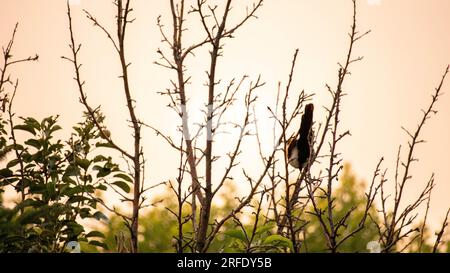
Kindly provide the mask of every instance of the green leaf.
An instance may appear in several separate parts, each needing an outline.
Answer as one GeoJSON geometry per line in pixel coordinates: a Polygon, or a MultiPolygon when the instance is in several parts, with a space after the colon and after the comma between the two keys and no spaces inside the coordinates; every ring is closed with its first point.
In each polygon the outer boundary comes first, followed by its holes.
{"type": "Polygon", "coordinates": [[[56,126],[51,127],[50,131],[50,135],[51,134],[54,132],[62,129],[62,127],[58,125],[54,125],[56,126]]]}
{"type": "Polygon", "coordinates": [[[100,221],[101,220],[107,221],[109,220],[107,216],[103,213],[99,211],[98,211],[94,213],[93,216],[96,219],[100,221]]]}
{"type": "Polygon", "coordinates": [[[40,130],[41,128],[40,123],[35,119],[31,117],[27,117],[29,118],[25,119],[25,124],[29,125],[30,126],[31,126],[37,130],[40,130]]]}
{"type": "Polygon", "coordinates": [[[80,217],[83,219],[88,218],[86,217],[91,217],[90,210],[90,208],[81,208],[79,212],[80,213],[80,217]]]}
{"type": "Polygon", "coordinates": [[[131,177],[123,173],[119,173],[119,174],[114,175],[114,177],[123,179],[124,180],[128,182],[133,183],[133,181],[131,177]]]}
{"type": "Polygon", "coordinates": [[[103,184],[101,184],[96,187],[98,190],[106,191],[107,189],[107,187],[103,184]]]}
{"type": "Polygon", "coordinates": [[[36,135],[35,129],[33,128],[34,127],[28,124],[24,124],[26,125],[18,125],[14,126],[14,130],[23,130],[29,132],[34,135],[36,135]]]}
{"type": "Polygon", "coordinates": [[[87,238],[92,237],[106,238],[105,237],[105,236],[102,232],[96,231],[92,231],[87,234],[86,235],[87,238]]]}
{"type": "MultiPolygon", "coordinates": [[[[1,187],[4,186],[6,186],[16,182],[19,181],[19,178],[18,178],[12,177],[14,178],[1,179],[0,182],[0,203],[1,201],[1,192],[4,192],[1,187]]],[[[2,178],[1,175],[0,178],[2,178]]]]}
{"type": "Polygon", "coordinates": [[[10,145],[11,148],[16,150],[20,151],[24,150],[24,147],[20,144],[14,144],[10,145]]]}
{"type": "Polygon", "coordinates": [[[275,245],[279,245],[291,248],[292,250],[293,248],[293,244],[291,240],[280,235],[276,234],[275,235],[271,235],[267,237],[264,241],[264,244],[275,245]]]}
{"type": "Polygon", "coordinates": [[[113,148],[115,147],[111,144],[107,142],[108,143],[96,143],[96,147],[102,147],[109,148],[113,148]]]}
{"type": "Polygon", "coordinates": [[[32,146],[39,150],[41,147],[42,146],[40,141],[35,139],[30,139],[26,141],[25,140],[25,144],[30,145],[28,146],[32,146]]]}
{"type": "Polygon", "coordinates": [[[9,168],[11,168],[18,164],[20,161],[18,159],[14,159],[9,162],[8,163],[6,167],[9,168]]]}
{"type": "MultiPolygon", "coordinates": [[[[100,178],[108,176],[111,172],[111,168],[105,167],[102,167],[97,165],[93,167],[93,170],[97,170],[98,171],[97,176],[97,178],[100,178]]],[[[106,164],[104,165],[106,166],[106,164]]]]}
{"type": "Polygon", "coordinates": [[[71,165],[69,165],[66,170],[64,174],[64,176],[78,176],[80,173],[80,171],[78,167],[71,165]]]}
{"type": "Polygon", "coordinates": [[[274,228],[274,224],[267,224],[262,226],[261,226],[256,229],[255,233],[258,234],[264,233],[270,231],[274,228]]]}
{"type": "Polygon", "coordinates": [[[63,191],[63,194],[70,197],[71,196],[75,195],[84,191],[83,190],[81,187],[77,186],[72,188],[68,188],[68,189],[63,191]]]}
{"type": "Polygon", "coordinates": [[[108,248],[106,244],[98,241],[93,240],[88,242],[90,243],[88,244],[101,247],[105,249],[106,250],[108,250],[108,248]]]}
{"type": "Polygon", "coordinates": [[[83,196],[71,196],[68,201],[70,203],[74,203],[87,201],[91,200],[87,197],[83,196]]]}
{"type": "Polygon", "coordinates": [[[18,210],[24,209],[28,207],[39,208],[39,207],[44,205],[44,203],[40,200],[26,199],[17,205],[16,208],[18,210]]]}
{"type": "Polygon", "coordinates": [[[77,164],[85,170],[87,170],[88,169],[91,162],[87,159],[83,159],[77,158],[76,161],[77,164]]]}
{"type": "Polygon", "coordinates": [[[123,190],[124,192],[129,193],[131,189],[130,190],[130,186],[126,183],[122,181],[117,181],[112,183],[114,185],[115,185],[123,190]]]}
{"type": "Polygon", "coordinates": [[[102,155],[97,155],[93,160],[95,163],[103,161],[107,161],[108,159],[108,158],[102,155]]]}
{"type": "Polygon", "coordinates": [[[13,176],[13,172],[8,168],[3,168],[5,169],[1,169],[0,172],[0,178],[7,178],[13,176]]]}
{"type": "Polygon", "coordinates": [[[64,233],[69,235],[70,236],[75,236],[73,237],[80,235],[83,231],[84,233],[84,227],[81,225],[75,222],[68,222],[67,225],[68,229],[65,230],[64,233]]]}
{"type": "Polygon", "coordinates": [[[224,233],[226,235],[233,238],[238,239],[245,242],[247,241],[247,239],[243,231],[241,230],[236,229],[234,230],[229,230],[224,233]]]}
{"type": "Polygon", "coordinates": [[[17,219],[17,222],[21,224],[22,225],[24,225],[32,223],[38,223],[40,222],[39,218],[42,214],[42,210],[30,209],[29,210],[25,210],[17,219]]]}
{"type": "Polygon", "coordinates": [[[76,181],[68,176],[63,176],[62,179],[62,181],[68,184],[71,184],[76,185],[77,183],[76,181]]]}

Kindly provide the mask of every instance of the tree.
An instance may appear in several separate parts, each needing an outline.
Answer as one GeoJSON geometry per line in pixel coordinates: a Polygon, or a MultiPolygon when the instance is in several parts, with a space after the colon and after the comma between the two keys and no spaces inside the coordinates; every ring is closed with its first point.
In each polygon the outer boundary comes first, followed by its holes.
{"type": "MultiPolygon", "coordinates": [[[[334,193],[340,198],[336,198],[334,213],[337,219],[342,219],[349,210],[355,209],[348,221],[347,226],[341,232],[344,237],[349,231],[354,230],[358,227],[360,219],[365,215],[365,206],[366,198],[364,194],[367,184],[363,181],[359,181],[351,169],[351,164],[346,164],[344,168],[337,187],[334,193]]],[[[340,252],[366,252],[367,243],[374,241],[378,241],[378,235],[376,227],[374,223],[368,223],[362,231],[356,234],[344,242],[340,248],[340,252]]],[[[304,237],[304,252],[324,252],[327,244],[324,240],[319,222],[315,221],[315,217],[311,216],[306,219],[309,223],[306,229],[303,233],[304,237]]],[[[371,206],[369,213],[373,216],[374,221],[378,222],[377,210],[375,206],[371,206]]],[[[326,199],[318,200],[318,207],[322,209],[326,208],[326,199]]],[[[313,210],[313,207],[308,210],[313,210]]]]}
{"type": "Polygon", "coordinates": [[[112,138],[110,133],[102,123],[104,118],[99,119],[97,114],[101,111],[100,107],[94,108],[89,104],[83,81],[81,75],[81,64],[79,58],[79,53],[82,45],[75,42],[70,5],[69,0],[67,3],[67,14],[69,25],[71,57],[62,57],[73,65],[75,73],[75,79],[80,97],[80,101],[85,108],[87,113],[100,133],[100,135],[106,142],[104,146],[112,149],[121,154],[130,168],[129,172],[127,177],[132,179],[133,184],[131,197],[125,195],[130,191],[123,192],[122,184],[113,184],[112,186],[117,194],[126,202],[131,203],[132,209],[131,213],[127,215],[120,213],[115,209],[103,203],[104,207],[112,212],[121,216],[128,228],[131,236],[132,250],[134,253],[138,252],[138,239],[139,211],[144,207],[145,197],[142,195],[150,188],[144,188],[145,166],[145,162],[141,140],[141,130],[143,123],[139,119],[136,113],[131,84],[130,83],[128,70],[130,65],[126,57],[125,43],[128,24],[129,25],[135,20],[130,17],[133,10],[131,6],[131,0],[116,0],[112,3],[117,7],[116,22],[116,38],[92,15],[88,11],[84,11],[88,19],[105,34],[110,41],[120,61],[121,75],[126,106],[128,111],[130,124],[131,122],[133,148],[132,152],[127,151],[116,143],[112,138]]]}
{"type": "Polygon", "coordinates": [[[330,96],[330,104],[314,107],[325,112],[324,118],[314,120],[309,142],[311,154],[305,167],[300,171],[291,169],[286,158],[288,139],[298,131],[297,125],[305,105],[311,103],[315,95],[305,90],[296,91],[295,72],[300,53],[297,48],[289,67],[287,81],[279,84],[275,94],[276,99],[264,106],[274,123],[272,149],[264,151],[259,124],[268,120],[257,120],[255,113],[259,90],[265,85],[260,76],[253,80],[247,75],[231,79],[222,79],[218,69],[227,39],[234,38],[241,27],[251,21],[262,7],[263,0],[255,0],[240,19],[231,20],[233,1],[198,0],[190,2],[183,0],[170,0],[170,29],[164,26],[162,17],[158,17],[157,25],[161,32],[163,47],[157,51],[161,58],[155,63],[175,73],[168,89],[160,94],[169,99],[168,107],[179,116],[179,135],[174,139],[140,120],[136,113],[125,45],[127,28],[133,22],[131,0],[115,0],[115,32],[111,31],[89,12],[85,11],[86,16],[109,40],[120,62],[120,75],[131,135],[132,149],[128,150],[119,145],[106,127],[101,107],[93,107],[89,102],[81,68],[80,52],[82,47],[76,40],[70,5],[67,5],[70,57],[62,57],[73,66],[76,87],[85,110],[82,121],[74,126],[69,140],[56,139],[56,132],[62,129],[58,124],[58,116],[52,116],[39,121],[33,117],[17,118],[12,105],[20,83],[10,75],[10,68],[18,64],[37,60],[38,56],[13,59],[12,54],[17,25],[9,42],[3,50],[3,64],[0,69],[0,159],[4,164],[0,169],[0,252],[64,252],[71,241],[82,242],[82,251],[153,252],[277,252],[288,253],[311,252],[365,252],[368,243],[379,243],[382,252],[438,252],[450,248],[445,236],[450,209],[434,239],[427,223],[435,177],[433,173],[414,201],[405,204],[404,192],[412,183],[412,170],[416,165],[415,147],[424,142],[422,132],[426,123],[437,111],[437,102],[442,94],[449,67],[445,71],[415,131],[404,130],[409,137],[406,149],[399,147],[392,180],[387,178],[384,158],[380,159],[367,186],[352,173],[340,148],[341,140],[351,136],[350,131],[342,128],[341,118],[344,96],[352,93],[344,88],[354,66],[364,58],[354,55],[356,45],[371,31],[360,32],[357,22],[357,0],[349,1],[353,12],[347,50],[342,62],[338,64],[336,86],[326,84],[324,89],[330,96]],[[145,188],[145,161],[141,140],[143,128],[150,128],[178,153],[176,178],[145,188]],[[191,70],[187,61],[201,51],[209,52],[204,97],[203,121],[196,126],[190,124],[191,70]],[[245,141],[253,141],[258,146],[247,156],[261,164],[256,173],[239,162],[245,141]],[[220,132],[238,131],[228,152],[219,155],[216,151],[220,132]],[[197,42],[186,44],[187,20],[193,20],[200,24],[202,36],[197,42]],[[167,183],[167,194],[161,197],[165,202],[147,203],[149,189],[167,183]],[[101,198],[104,191],[113,192],[116,199],[128,205],[124,213],[101,198]],[[105,233],[88,228],[88,222],[107,221],[105,233]],[[244,110],[238,122],[226,117],[234,106],[244,110]],[[14,203],[7,202],[1,198],[4,192],[13,193],[14,203]],[[124,159],[129,169],[122,172],[117,157],[124,159]],[[393,192],[388,192],[388,182],[393,182],[393,192]],[[422,220],[419,209],[426,204],[422,220]],[[236,190],[235,184],[245,185],[236,190]],[[242,177],[234,176],[238,170],[242,177]],[[219,168],[219,161],[225,168],[219,168]]]}

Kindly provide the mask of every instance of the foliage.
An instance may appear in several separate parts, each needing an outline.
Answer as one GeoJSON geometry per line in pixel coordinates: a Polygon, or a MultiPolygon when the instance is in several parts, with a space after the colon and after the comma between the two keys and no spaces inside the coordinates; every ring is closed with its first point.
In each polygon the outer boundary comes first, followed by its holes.
{"type": "MultiPolygon", "coordinates": [[[[275,224],[271,222],[265,222],[261,215],[255,232],[255,236],[250,247],[248,246],[249,238],[252,234],[255,219],[242,226],[235,220],[235,224],[229,223],[222,228],[220,233],[211,245],[210,252],[290,252],[292,248],[292,242],[287,238],[277,234],[275,224]]],[[[159,206],[150,209],[143,214],[141,222],[139,248],[142,252],[175,252],[174,238],[177,234],[177,221],[166,208],[159,206]]],[[[336,190],[336,196],[340,196],[336,200],[336,217],[342,217],[350,208],[356,208],[350,218],[346,229],[340,231],[344,236],[347,230],[352,230],[357,227],[364,212],[365,198],[364,192],[366,183],[357,179],[356,175],[352,172],[350,164],[346,164],[336,190]]],[[[308,222],[305,238],[302,238],[301,252],[326,252],[327,245],[317,218],[310,215],[304,220],[308,222]]],[[[357,233],[342,244],[339,248],[341,252],[367,252],[367,244],[372,241],[378,241],[378,232],[374,223],[369,220],[361,232],[357,233]]],[[[117,234],[124,233],[126,228],[119,217],[113,216],[104,230],[105,242],[112,251],[117,248],[117,234]]],[[[162,197],[165,201],[164,205],[170,208],[175,208],[176,204],[171,195],[162,197]]],[[[231,193],[222,196],[224,205],[232,207],[233,200],[231,193]]],[[[213,219],[220,219],[220,212],[227,209],[224,207],[214,207],[212,214],[213,219]]],[[[373,222],[378,220],[375,206],[370,209],[373,222]]],[[[432,246],[424,244],[421,251],[430,251],[432,246]]],[[[184,232],[192,232],[192,225],[186,225],[184,232]]],[[[410,251],[417,251],[417,245],[409,247],[410,251]]],[[[85,248],[85,251],[98,251],[93,248],[85,248]]],[[[317,202],[321,206],[325,206],[324,201],[317,202]]],[[[241,218],[247,217],[242,213],[241,218]]],[[[306,210],[312,210],[309,206],[306,210]]]]}
{"type": "MultiPolygon", "coordinates": [[[[108,157],[94,153],[98,146],[103,146],[101,137],[93,124],[88,118],[74,127],[74,131],[67,142],[54,141],[54,133],[61,129],[57,124],[57,117],[49,117],[40,122],[32,118],[23,119],[21,124],[14,126],[14,131],[24,131],[30,137],[21,144],[4,145],[2,149],[11,149],[15,147],[19,156],[8,160],[6,167],[0,170],[2,191],[9,187],[20,193],[24,193],[25,198],[17,202],[13,208],[7,208],[0,194],[0,248],[2,252],[62,252],[69,241],[80,241],[84,252],[117,251],[119,235],[127,233],[127,228],[119,216],[113,214],[102,231],[87,231],[81,220],[86,219],[100,220],[108,218],[96,208],[101,200],[98,193],[106,190],[108,185],[115,185],[128,192],[131,179],[108,157]]],[[[210,251],[215,252],[290,252],[292,248],[291,240],[276,233],[275,223],[264,221],[264,217],[260,216],[251,243],[249,239],[254,229],[255,218],[245,225],[230,222],[224,225],[218,235],[211,244],[210,251]]],[[[169,211],[177,206],[174,196],[169,194],[161,197],[165,206],[156,206],[143,213],[139,233],[139,249],[143,252],[169,253],[175,250],[174,240],[178,231],[177,221],[169,211]]],[[[364,212],[365,196],[365,183],[357,179],[348,163],[344,168],[336,193],[335,214],[338,219],[351,209],[355,208],[347,224],[347,230],[352,230],[357,226],[364,212]]],[[[307,234],[302,240],[302,252],[325,252],[327,245],[317,218],[306,213],[307,228],[303,234],[307,234]]],[[[366,252],[367,242],[378,240],[378,232],[374,223],[368,222],[363,230],[345,242],[340,248],[340,252],[366,252]]],[[[222,212],[234,207],[234,188],[228,188],[229,193],[221,196],[224,206],[213,206],[211,214],[213,219],[220,219],[222,212]]],[[[407,250],[412,252],[419,251],[419,241],[416,239],[407,250]]],[[[192,223],[183,226],[184,233],[192,234],[192,223]]],[[[0,142],[7,144],[6,131],[3,126],[0,142]]],[[[370,211],[372,221],[378,221],[375,206],[370,211]]],[[[420,251],[430,251],[432,246],[423,244],[420,251]]],[[[189,206],[185,206],[183,213],[185,217],[189,215],[189,206]]],[[[320,200],[316,203],[321,207],[326,207],[325,200],[320,200]]],[[[426,242],[432,236],[426,230],[424,238],[426,242]]],[[[346,230],[340,230],[344,236],[346,230]]]]}
{"type": "MultiPolygon", "coordinates": [[[[176,238],[178,231],[178,224],[176,219],[170,211],[171,209],[175,209],[177,205],[172,195],[167,194],[159,197],[165,201],[142,212],[139,230],[139,248],[140,252],[149,253],[173,253],[176,248],[176,238]]],[[[123,234],[127,234],[127,228],[121,218],[116,215],[111,215],[110,219],[107,224],[102,230],[105,235],[105,243],[112,252],[130,252],[130,238],[123,234]],[[123,240],[123,235],[125,242],[125,249],[120,246],[124,243],[117,242],[123,240]]],[[[235,252],[231,245],[233,240],[223,233],[217,236],[211,245],[210,251],[215,252],[235,252]]],[[[222,195],[224,206],[213,206],[212,211],[212,216],[218,218],[222,217],[222,212],[231,206],[234,201],[231,195],[222,195]]],[[[87,245],[81,245],[84,252],[98,252],[100,249],[87,245]]],[[[190,222],[183,226],[183,232],[189,234],[193,233],[192,223],[190,222]]],[[[222,230],[226,231],[232,229],[232,223],[227,223],[222,230]]],[[[188,205],[182,215],[186,216],[189,214],[188,205]]],[[[193,249],[186,249],[186,252],[193,252],[193,249]]]]}
{"type": "Polygon", "coordinates": [[[0,210],[0,252],[63,252],[68,242],[73,241],[84,242],[99,246],[105,246],[101,240],[104,235],[97,231],[88,232],[81,222],[88,219],[101,220],[107,219],[105,215],[97,209],[98,203],[103,201],[96,194],[107,189],[107,180],[115,179],[120,183],[129,183],[128,179],[110,157],[99,155],[95,152],[96,147],[101,141],[99,134],[91,120],[87,119],[73,127],[73,132],[68,141],[55,140],[55,133],[62,129],[57,123],[58,117],[48,117],[39,122],[35,118],[22,118],[22,123],[14,126],[11,132],[16,133],[20,131],[25,132],[27,139],[20,143],[12,136],[13,143],[6,145],[5,136],[6,131],[2,129],[2,149],[13,149],[15,154],[0,171],[0,190],[9,189],[16,191],[18,198],[10,209],[2,200],[0,210]]]}
{"type": "MultiPolygon", "coordinates": [[[[351,132],[341,128],[342,100],[346,93],[344,89],[352,66],[363,58],[353,56],[355,44],[371,31],[359,32],[357,25],[357,1],[353,0],[353,21],[349,35],[349,46],[345,60],[339,64],[337,87],[325,85],[332,98],[331,105],[325,106],[325,120],[316,119],[307,140],[313,152],[298,174],[290,168],[288,160],[279,160],[289,156],[289,135],[304,105],[315,96],[304,91],[294,96],[291,89],[299,49],[295,51],[285,91],[279,85],[275,104],[266,108],[282,135],[273,137],[277,144],[269,154],[263,152],[254,108],[258,97],[254,92],[265,84],[260,77],[250,82],[243,99],[245,111],[241,122],[225,121],[221,119],[234,103],[247,81],[246,74],[239,81],[231,80],[222,93],[218,85],[223,80],[216,72],[220,58],[224,53],[224,40],[235,37],[237,30],[257,14],[264,0],[256,0],[237,24],[231,24],[232,0],[226,0],[222,11],[219,5],[211,7],[206,0],[198,1],[187,9],[184,0],[170,2],[173,35],[169,35],[159,16],[157,22],[164,43],[168,48],[157,51],[161,58],[156,64],[176,72],[176,80],[171,80],[171,87],[161,93],[170,99],[168,106],[180,116],[180,143],[137,118],[128,68],[132,64],[126,59],[125,40],[126,27],[133,22],[131,0],[118,0],[113,2],[117,9],[116,19],[117,37],[88,11],[84,11],[88,19],[108,36],[120,59],[122,83],[132,131],[133,150],[129,151],[116,143],[103,123],[105,118],[99,108],[93,109],[88,102],[84,82],[81,76],[80,45],[75,41],[70,6],[67,2],[71,57],[63,57],[73,65],[80,101],[85,107],[85,119],[74,127],[68,140],[56,140],[60,128],[57,115],[39,121],[32,117],[22,118],[20,124],[15,125],[15,113],[10,109],[20,81],[13,81],[7,68],[14,64],[39,60],[38,56],[12,60],[12,50],[17,24],[9,44],[3,48],[3,67],[0,71],[0,207],[0,252],[65,252],[72,241],[80,242],[84,252],[238,252],[242,253],[267,252],[293,253],[304,252],[366,252],[370,243],[379,242],[379,250],[385,252],[436,252],[450,249],[450,243],[444,240],[450,209],[433,245],[429,244],[434,238],[426,224],[434,181],[433,174],[415,202],[405,204],[403,192],[411,177],[413,162],[418,161],[414,152],[416,146],[424,142],[420,133],[426,121],[437,112],[435,105],[441,95],[441,89],[449,70],[448,66],[415,132],[404,129],[409,136],[407,157],[403,157],[399,147],[395,172],[393,193],[385,192],[384,186],[388,181],[381,167],[381,157],[368,188],[351,172],[350,165],[344,165],[339,143],[351,132]],[[145,188],[145,159],[141,140],[143,127],[151,129],[179,153],[178,177],[168,183],[167,193],[148,209],[146,192],[163,183],[145,188]],[[207,83],[208,93],[204,121],[199,124],[199,130],[196,134],[186,113],[191,94],[188,59],[207,46],[210,54],[207,83]],[[241,166],[239,162],[244,139],[255,135],[263,171],[254,177],[248,169],[242,168],[242,179],[233,179],[232,174],[241,166]],[[220,155],[214,153],[218,140],[215,136],[229,126],[240,129],[241,133],[229,152],[220,155]],[[205,38],[189,45],[184,38],[188,32],[187,18],[195,15],[202,24],[205,38]],[[116,194],[131,212],[121,213],[103,201],[101,195],[108,190],[116,194]],[[128,168],[128,173],[123,172],[110,156],[111,152],[120,154],[128,168]],[[247,191],[238,194],[235,189],[225,187],[233,180],[241,185],[247,183],[247,191]],[[418,208],[426,202],[427,206],[423,222],[417,224],[418,208]],[[87,229],[101,221],[106,222],[101,231],[87,229]],[[216,161],[226,162],[225,170],[221,174],[216,161]],[[101,211],[99,205],[111,212],[110,219],[101,211]],[[207,133],[205,145],[199,144],[205,129],[207,133]],[[292,97],[298,97],[293,108],[289,106],[292,97]]],[[[258,152],[251,151],[252,159],[258,152]]]]}
{"type": "MultiPolygon", "coordinates": [[[[356,229],[364,213],[366,198],[364,194],[366,186],[364,181],[359,181],[351,169],[350,164],[346,164],[339,182],[339,186],[336,188],[335,195],[339,197],[335,199],[335,208],[334,212],[337,219],[341,219],[349,211],[353,208],[355,208],[354,212],[352,213],[345,229],[340,230],[341,235],[345,236],[347,232],[356,229]]],[[[367,243],[371,241],[378,241],[378,231],[372,221],[367,220],[365,228],[343,243],[339,249],[342,252],[366,252],[367,243]]],[[[305,242],[303,243],[305,250],[309,252],[322,252],[326,251],[326,241],[322,234],[322,230],[316,218],[309,215],[306,220],[310,222],[307,226],[305,242]]],[[[376,209],[373,205],[369,213],[374,221],[378,221],[376,209]]],[[[326,208],[326,200],[322,199],[317,202],[319,207],[326,208]]]]}

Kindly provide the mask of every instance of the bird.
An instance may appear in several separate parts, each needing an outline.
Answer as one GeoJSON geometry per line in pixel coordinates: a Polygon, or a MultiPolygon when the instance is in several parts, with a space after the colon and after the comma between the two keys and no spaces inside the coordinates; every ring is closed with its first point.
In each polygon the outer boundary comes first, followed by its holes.
{"type": "Polygon", "coordinates": [[[287,153],[286,151],[287,162],[293,167],[301,170],[305,167],[309,160],[311,152],[310,149],[310,145],[312,133],[311,128],[312,128],[313,120],[314,105],[312,103],[306,105],[305,108],[304,113],[301,120],[301,124],[298,133],[289,138],[287,142],[287,153]]]}

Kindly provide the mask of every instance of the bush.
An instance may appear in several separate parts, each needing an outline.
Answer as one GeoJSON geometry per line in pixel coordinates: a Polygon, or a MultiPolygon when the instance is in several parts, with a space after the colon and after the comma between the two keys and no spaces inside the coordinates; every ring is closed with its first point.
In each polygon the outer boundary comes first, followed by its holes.
{"type": "Polygon", "coordinates": [[[102,146],[102,140],[92,121],[87,119],[73,127],[73,132],[68,141],[54,140],[54,134],[62,128],[57,124],[58,117],[49,117],[39,122],[33,118],[22,119],[22,123],[13,127],[11,135],[12,143],[7,146],[5,126],[3,122],[1,142],[3,151],[14,150],[14,157],[7,162],[6,167],[0,170],[0,186],[1,192],[8,188],[17,192],[20,198],[12,208],[6,208],[4,200],[0,204],[0,252],[63,252],[70,241],[86,242],[93,245],[105,247],[104,243],[97,240],[105,236],[100,232],[96,231],[88,232],[81,222],[85,219],[103,220],[108,218],[97,209],[100,199],[97,193],[107,190],[108,180],[115,179],[113,183],[127,186],[127,176],[121,172],[117,164],[112,162],[112,158],[101,155],[96,155],[95,149],[102,146]],[[15,133],[19,131],[25,131],[29,138],[20,143],[16,140],[15,133]]]}

